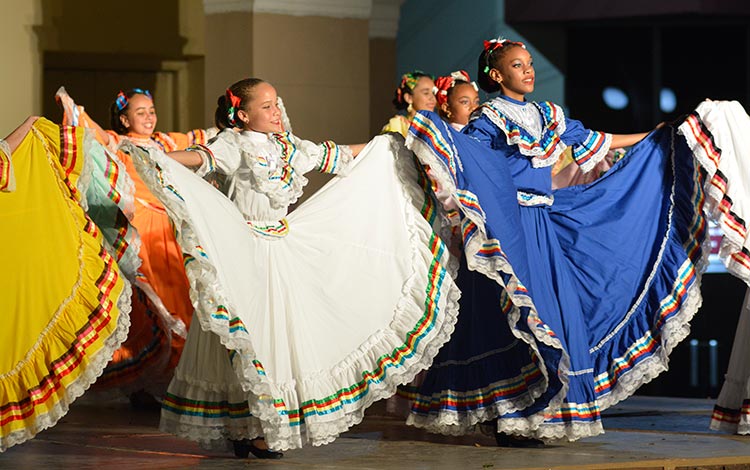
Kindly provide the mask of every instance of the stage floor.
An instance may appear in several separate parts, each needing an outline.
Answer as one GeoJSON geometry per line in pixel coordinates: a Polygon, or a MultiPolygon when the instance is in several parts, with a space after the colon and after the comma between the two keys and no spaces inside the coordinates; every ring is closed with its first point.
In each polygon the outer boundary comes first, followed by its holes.
{"type": "Polygon", "coordinates": [[[498,469],[715,469],[750,470],[750,436],[736,436],[716,433],[708,429],[713,400],[636,396],[609,410],[604,417],[605,434],[573,443],[554,443],[542,449],[513,449],[496,447],[493,439],[479,433],[458,438],[432,435],[404,425],[402,420],[385,416],[377,408],[361,423],[329,446],[290,451],[280,460],[266,461],[251,458],[243,462],[226,453],[207,453],[194,444],[158,431],[158,412],[132,411],[126,400],[103,400],[87,396],[80,399],[57,426],[41,433],[33,440],[0,454],[0,469],[52,468],[57,469],[176,469],[199,468],[218,469],[243,467],[283,469],[498,469]]]}

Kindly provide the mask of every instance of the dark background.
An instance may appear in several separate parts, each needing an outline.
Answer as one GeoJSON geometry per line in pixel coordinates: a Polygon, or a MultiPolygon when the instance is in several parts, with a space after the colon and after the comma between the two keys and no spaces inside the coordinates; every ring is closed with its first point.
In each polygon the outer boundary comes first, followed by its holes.
{"type": "MultiPolygon", "coordinates": [[[[660,122],[673,120],[693,110],[702,99],[737,100],[747,109],[750,102],[750,2],[739,1],[657,0],[635,0],[627,2],[597,1],[506,0],[506,21],[551,59],[566,77],[565,99],[569,115],[586,123],[589,128],[615,133],[647,132],[660,122]],[[609,109],[602,98],[604,87],[617,87],[628,95],[628,106],[620,110],[609,109]],[[663,87],[671,88],[676,98],[676,107],[671,113],[660,110],[659,95],[663,87]]],[[[669,370],[639,390],[638,394],[692,397],[716,397],[723,382],[745,291],[744,283],[728,274],[704,274],[702,283],[703,305],[692,322],[691,334],[671,353],[669,370]],[[709,344],[714,339],[716,360],[712,371],[709,344]],[[697,346],[690,347],[691,340],[698,340],[697,346]]]]}

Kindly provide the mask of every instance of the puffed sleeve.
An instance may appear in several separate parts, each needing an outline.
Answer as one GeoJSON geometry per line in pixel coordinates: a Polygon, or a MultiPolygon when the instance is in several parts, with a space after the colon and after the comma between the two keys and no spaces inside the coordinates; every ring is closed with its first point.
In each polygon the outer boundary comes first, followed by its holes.
{"type": "Polygon", "coordinates": [[[611,144],[612,135],[602,132],[586,129],[581,122],[576,120],[565,118],[565,130],[560,137],[563,142],[568,146],[572,147],[572,153],[573,159],[584,173],[593,169],[606,156],[611,144]]]}
{"type": "Polygon", "coordinates": [[[226,129],[219,133],[215,138],[211,139],[205,147],[210,151],[216,171],[224,175],[231,175],[235,173],[239,167],[241,162],[240,142],[239,141],[240,136],[234,131],[230,129],[226,129]]]}
{"type": "Polygon", "coordinates": [[[15,190],[15,181],[11,157],[11,152],[10,147],[5,140],[0,139],[0,191],[7,192],[11,192],[15,190]]]}
{"type": "Polygon", "coordinates": [[[189,166],[188,168],[198,176],[202,177],[206,177],[215,172],[216,168],[216,161],[212,151],[207,145],[194,144],[184,149],[188,151],[193,151],[199,154],[201,158],[201,164],[197,166],[189,166]]]}
{"type": "Polygon", "coordinates": [[[405,137],[407,135],[410,123],[408,119],[400,115],[397,115],[389,119],[388,123],[385,124],[381,130],[381,134],[390,133],[397,133],[405,137]]]}
{"type": "Polygon", "coordinates": [[[296,172],[303,174],[315,169],[323,173],[342,175],[347,172],[349,164],[354,158],[351,150],[349,146],[337,144],[331,141],[325,141],[319,144],[299,138],[290,133],[284,133],[282,134],[274,134],[278,142],[283,145],[292,145],[296,148],[292,150],[289,162],[296,172]]]}

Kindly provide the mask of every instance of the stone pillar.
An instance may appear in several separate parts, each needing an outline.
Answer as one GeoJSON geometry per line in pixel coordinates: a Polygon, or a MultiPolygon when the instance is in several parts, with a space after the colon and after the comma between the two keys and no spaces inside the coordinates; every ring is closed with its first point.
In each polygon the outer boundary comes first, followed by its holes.
{"type": "Polygon", "coordinates": [[[404,0],[373,0],[373,6],[369,29],[370,45],[370,132],[372,136],[379,133],[383,126],[396,111],[392,103],[394,92],[397,85],[393,80],[397,73],[396,42],[401,5],[404,0]]]}
{"type": "Polygon", "coordinates": [[[232,83],[253,74],[252,49],[253,39],[253,0],[203,0],[205,16],[205,72],[204,113],[206,123],[213,123],[217,97],[232,83]]]}
{"type": "Polygon", "coordinates": [[[3,62],[3,72],[0,76],[0,108],[0,138],[4,137],[19,125],[27,116],[41,114],[42,54],[37,34],[37,30],[42,22],[41,0],[3,0],[2,7],[3,13],[0,17],[0,56],[3,62]]]}
{"type": "MultiPolygon", "coordinates": [[[[109,127],[109,107],[118,91],[136,87],[148,89],[153,92],[159,120],[157,129],[163,131],[183,131],[204,126],[204,76],[203,57],[205,29],[203,23],[204,16],[201,0],[129,0],[126,11],[120,3],[95,0],[41,0],[42,23],[36,30],[44,60],[42,87],[36,94],[40,98],[45,115],[56,121],[62,115],[54,99],[54,92],[63,85],[78,103],[84,105],[93,119],[106,128],[109,127]],[[131,11],[143,13],[134,16],[127,13],[131,11]]],[[[17,2],[25,6],[30,3],[19,0],[3,0],[17,2]]]]}
{"type": "Polygon", "coordinates": [[[303,138],[316,141],[331,139],[341,143],[365,142],[370,136],[370,73],[368,25],[372,6],[372,0],[204,0],[206,28],[206,113],[212,115],[217,97],[231,83],[246,77],[263,78],[273,84],[284,99],[296,134],[303,138]]]}

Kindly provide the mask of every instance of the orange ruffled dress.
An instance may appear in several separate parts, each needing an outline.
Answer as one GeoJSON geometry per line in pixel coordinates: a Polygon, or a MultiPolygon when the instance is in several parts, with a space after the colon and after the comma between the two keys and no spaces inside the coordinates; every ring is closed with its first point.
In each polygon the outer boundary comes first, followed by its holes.
{"type": "MultiPolygon", "coordinates": [[[[116,353],[96,385],[99,390],[117,388],[130,392],[144,389],[159,396],[164,393],[180,357],[193,312],[193,308],[189,295],[189,285],[184,269],[182,251],[176,241],[171,223],[163,206],[145,185],[136,171],[128,154],[116,149],[125,138],[139,146],[159,148],[166,152],[183,149],[191,145],[205,144],[210,135],[204,130],[195,130],[185,134],[156,132],[151,137],[133,134],[122,136],[111,131],[97,132],[97,138],[112,151],[123,164],[134,185],[134,211],[131,223],[137,230],[141,241],[139,256],[142,261],[134,283],[130,332],[127,339],[116,353]]],[[[77,106],[63,89],[57,95],[64,109],[64,122],[95,129],[101,129],[87,114],[82,106],[77,106]]]]}
{"type": "Polygon", "coordinates": [[[129,283],[122,277],[114,259],[105,248],[101,234],[80,206],[81,190],[79,184],[84,167],[85,129],[66,126],[60,127],[44,119],[39,119],[11,156],[7,145],[0,145],[0,172],[3,176],[5,192],[0,192],[0,244],[6,248],[0,260],[0,313],[0,343],[3,349],[0,355],[0,452],[32,438],[39,432],[54,425],[67,411],[71,403],[95,381],[127,334],[130,293],[129,283]]]}
{"type": "MultiPolygon", "coordinates": [[[[131,332],[123,345],[117,352],[97,385],[98,388],[122,388],[128,391],[145,389],[160,396],[166,388],[184,346],[185,331],[189,326],[193,308],[189,296],[189,284],[184,270],[182,252],[175,239],[172,226],[164,208],[148,189],[138,175],[128,154],[118,151],[117,155],[133,182],[135,190],[134,213],[131,223],[137,230],[141,238],[140,257],[141,265],[137,273],[133,299],[133,308],[131,332]]],[[[136,136],[131,136],[133,141],[149,145],[148,139],[140,139],[136,136]]],[[[112,133],[117,142],[124,138],[112,133]]]]}

